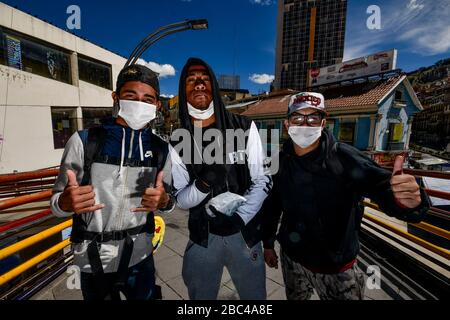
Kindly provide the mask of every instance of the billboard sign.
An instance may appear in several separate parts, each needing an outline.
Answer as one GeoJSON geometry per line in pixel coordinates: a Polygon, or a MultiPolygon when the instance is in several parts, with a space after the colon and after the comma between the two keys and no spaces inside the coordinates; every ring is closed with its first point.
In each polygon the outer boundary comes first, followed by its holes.
{"type": "Polygon", "coordinates": [[[309,86],[315,86],[354,79],[361,77],[378,74],[384,72],[391,71],[396,69],[397,53],[397,49],[392,49],[392,50],[380,52],[375,54],[359,58],[322,68],[317,68],[309,70],[309,86]]]}

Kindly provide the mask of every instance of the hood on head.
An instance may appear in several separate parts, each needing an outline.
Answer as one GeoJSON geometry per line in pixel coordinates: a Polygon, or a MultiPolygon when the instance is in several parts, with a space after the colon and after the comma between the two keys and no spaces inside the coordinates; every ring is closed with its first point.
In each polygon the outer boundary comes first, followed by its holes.
{"type": "Polygon", "coordinates": [[[179,114],[181,127],[190,131],[193,132],[193,126],[191,118],[188,112],[186,90],[186,79],[189,68],[193,65],[200,65],[205,66],[209,73],[211,78],[211,82],[214,107],[214,112],[216,119],[215,127],[220,130],[224,130],[232,127],[231,122],[231,114],[227,111],[221,98],[219,86],[215,75],[210,66],[202,60],[198,58],[189,58],[184,67],[180,75],[179,92],[179,114]]]}

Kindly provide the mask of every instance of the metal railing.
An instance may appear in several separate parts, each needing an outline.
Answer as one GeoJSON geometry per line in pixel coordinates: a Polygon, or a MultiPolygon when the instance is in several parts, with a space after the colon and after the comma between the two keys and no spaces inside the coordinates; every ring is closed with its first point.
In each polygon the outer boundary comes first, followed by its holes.
{"type": "MultiPolygon", "coordinates": [[[[22,274],[26,271],[44,261],[70,245],[70,240],[68,239],[57,244],[0,276],[0,286],[4,285],[22,274]]],[[[0,261],[20,251],[35,245],[48,238],[72,226],[72,221],[66,221],[39,233],[31,236],[26,239],[0,250],[0,261]]],[[[424,248],[433,252],[446,259],[450,259],[450,251],[393,226],[379,218],[373,215],[365,214],[364,218],[424,248]]],[[[46,210],[28,217],[0,225],[0,236],[22,226],[33,223],[50,215],[50,210],[46,210]]],[[[0,210],[7,208],[11,208],[42,199],[47,199],[52,195],[49,189],[45,194],[41,192],[36,194],[16,197],[15,199],[0,201],[0,210]]],[[[13,183],[20,183],[22,179],[32,179],[43,176],[53,176],[58,173],[58,170],[52,169],[40,173],[35,172],[31,173],[0,176],[0,185],[2,182],[13,183]]],[[[450,240],[450,232],[446,230],[425,222],[412,225],[434,235],[450,240]]],[[[403,172],[417,176],[424,176],[445,179],[450,182],[450,173],[405,169],[403,172]]],[[[425,190],[431,196],[440,198],[450,200],[450,193],[434,190],[425,190]]],[[[437,212],[446,219],[450,219],[450,212],[437,208],[432,208],[430,212],[437,212]]],[[[364,205],[375,209],[379,209],[377,205],[366,201],[364,205]]]]}
{"type": "Polygon", "coordinates": [[[56,177],[59,173],[59,169],[55,168],[50,168],[29,172],[19,173],[0,175],[0,199],[10,198],[29,195],[33,194],[40,191],[45,191],[51,189],[56,181],[56,177]]]}
{"type": "MultiPolygon", "coordinates": [[[[371,214],[365,213],[364,218],[375,223],[380,226],[391,231],[400,236],[411,241],[416,244],[437,254],[447,259],[450,259],[450,251],[444,248],[442,248],[427,241],[409,233],[402,230],[394,226],[371,214]]],[[[450,239],[450,232],[446,230],[422,222],[417,224],[411,224],[436,235],[441,236],[447,239],[450,239]]],[[[364,202],[364,205],[379,210],[378,206],[375,205],[369,202],[364,202]]]]}

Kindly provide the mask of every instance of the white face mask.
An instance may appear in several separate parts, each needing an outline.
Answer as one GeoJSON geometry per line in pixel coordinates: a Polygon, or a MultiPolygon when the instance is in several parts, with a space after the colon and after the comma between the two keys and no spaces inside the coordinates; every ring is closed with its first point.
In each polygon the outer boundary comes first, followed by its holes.
{"type": "Polygon", "coordinates": [[[308,147],[315,143],[321,136],[323,130],[322,126],[318,127],[300,126],[291,126],[288,131],[290,136],[297,145],[303,149],[308,147]]]}
{"type": "Polygon", "coordinates": [[[118,115],[125,120],[129,127],[135,130],[139,130],[145,127],[148,123],[156,118],[157,105],[149,104],[142,102],[138,101],[124,100],[119,100],[120,109],[118,115]]]}
{"type": "Polygon", "coordinates": [[[195,119],[204,120],[206,120],[212,117],[214,113],[214,104],[213,100],[210,104],[209,108],[205,110],[201,110],[197,109],[194,107],[189,103],[187,103],[189,115],[195,119]]]}

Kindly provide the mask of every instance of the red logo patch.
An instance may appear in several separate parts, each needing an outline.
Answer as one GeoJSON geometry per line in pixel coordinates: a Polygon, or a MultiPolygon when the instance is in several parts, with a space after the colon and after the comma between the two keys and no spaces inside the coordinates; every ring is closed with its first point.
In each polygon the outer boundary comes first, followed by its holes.
{"type": "Polygon", "coordinates": [[[295,99],[294,104],[299,104],[304,102],[308,102],[310,104],[314,106],[317,106],[321,104],[322,102],[321,98],[313,96],[307,95],[305,96],[300,96],[295,99]]]}

